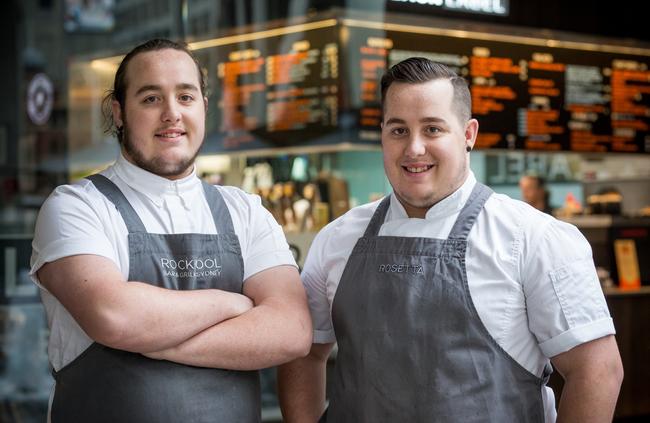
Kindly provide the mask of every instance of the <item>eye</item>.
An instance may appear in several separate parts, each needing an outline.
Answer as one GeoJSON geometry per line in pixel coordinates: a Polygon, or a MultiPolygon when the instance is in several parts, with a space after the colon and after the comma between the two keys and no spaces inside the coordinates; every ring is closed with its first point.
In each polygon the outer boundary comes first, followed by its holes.
{"type": "Polygon", "coordinates": [[[179,100],[182,102],[191,102],[195,99],[194,98],[192,95],[188,94],[183,94],[179,96],[179,100]]]}
{"type": "Polygon", "coordinates": [[[408,132],[407,128],[401,127],[395,127],[390,130],[390,133],[395,136],[402,136],[407,134],[408,132]]]}
{"type": "Polygon", "coordinates": [[[146,104],[150,104],[154,103],[159,99],[155,96],[148,96],[144,98],[142,102],[146,104]]]}
{"type": "Polygon", "coordinates": [[[441,129],[435,126],[427,126],[425,129],[425,133],[429,134],[430,135],[435,135],[441,132],[441,129]]]}

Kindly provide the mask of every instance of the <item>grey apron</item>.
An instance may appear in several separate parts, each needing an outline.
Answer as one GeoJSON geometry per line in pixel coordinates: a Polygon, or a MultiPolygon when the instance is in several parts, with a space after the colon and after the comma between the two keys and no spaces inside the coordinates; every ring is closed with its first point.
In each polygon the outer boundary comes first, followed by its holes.
{"type": "Polygon", "coordinates": [[[415,238],[378,235],[390,203],[390,196],[384,199],[375,212],[362,238],[358,240],[350,256],[334,298],[332,314],[338,348],[329,408],[324,420],[337,423],[384,422],[496,422],[501,423],[544,422],[542,391],[545,381],[530,373],[513,360],[492,338],[480,320],[469,293],[465,265],[468,234],[492,191],[478,182],[453,227],[448,239],[415,238]]]}
{"type": "MultiPolygon", "coordinates": [[[[261,417],[259,375],[257,371],[237,371],[196,367],[147,358],[139,354],[114,349],[94,343],[71,363],[55,373],[56,385],[51,412],[51,422],[122,422],[145,423],[215,422],[236,423],[259,422],[261,417]]],[[[241,293],[243,288],[243,263],[238,239],[234,231],[230,215],[221,195],[216,188],[204,183],[204,191],[214,219],[218,234],[149,234],[138,216],[121,191],[110,181],[101,174],[88,177],[102,193],[113,202],[124,220],[129,231],[128,239],[130,268],[129,280],[145,281],[151,284],[169,289],[186,290],[212,288],[241,293]]]]}

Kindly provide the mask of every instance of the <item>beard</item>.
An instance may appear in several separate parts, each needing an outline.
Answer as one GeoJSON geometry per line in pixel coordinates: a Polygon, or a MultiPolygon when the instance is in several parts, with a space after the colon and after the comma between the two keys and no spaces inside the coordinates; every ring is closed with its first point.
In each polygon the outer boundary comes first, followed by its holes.
{"type": "Polygon", "coordinates": [[[137,166],[149,172],[165,178],[173,178],[186,174],[188,169],[192,166],[200,150],[200,146],[192,155],[183,157],[171,162],[159,156],[147,158],[142,151],[138,149],[135,142],[131,139],[128,125],[124,117],[123,123],[122,146],[129,157],[137,166]]]}

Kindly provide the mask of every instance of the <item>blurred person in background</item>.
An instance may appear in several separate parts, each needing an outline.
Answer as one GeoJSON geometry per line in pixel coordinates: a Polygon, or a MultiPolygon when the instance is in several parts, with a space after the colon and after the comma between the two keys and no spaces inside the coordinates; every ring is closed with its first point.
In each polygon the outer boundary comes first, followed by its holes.
{"type": "Polygon", "coordinates": [[[552,214],[552,209],[549,202],[550,194],[546,186],[545,178],[535,175],[525,175],[520,178],[519,185],[523,201],[529,204],[535,208],[548,214],[552,214]]]}

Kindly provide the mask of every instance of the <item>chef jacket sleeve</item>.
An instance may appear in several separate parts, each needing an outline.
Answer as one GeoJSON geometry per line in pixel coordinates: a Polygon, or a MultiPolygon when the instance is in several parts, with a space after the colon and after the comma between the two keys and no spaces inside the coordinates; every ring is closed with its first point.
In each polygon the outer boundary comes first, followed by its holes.
{"type": "Polygon", "coordinates": [[[329,242],[330,225],[319,232],[312,243],[301,274],[302,281],[307,293],[309,307],[312,319],[314,329],[313,336],[313,343],[326,343],[335,342],[334,331],[331,316],[331,311],[330,302],[328,298],[328,288],[327,284],[328,272],[324,271],[329,267],[327,260],[328,256],[325,252],[329,242]]]}
{"type": "Polygon", "coordinates": [[[71,255],[89,254],[102,256],[117,262],[117,253],[109,238],[115,233],[107,233],[108,228],[125,223],[116,221],[111,225],[102,224],[102,219],[109,218],[105,202],[90,181],[84,180],[72,185],[64,185],[57,187],[44,203],[40,209],[36,223],[32,245],[31,269],[30,274],[34,282],[42,288],[35,273],[45,264],[71,255]]]}
{"type": "Polygon", "coordinates": [[[552,357],[583,343],[616,333],[596,272],[589,243],[575,226],[550,218],[544,227],[535,229],[531,236],[530,246],[522,260],[522,277],[530,329],[536,337],[543,353],[548,357],[552,357]]]}

